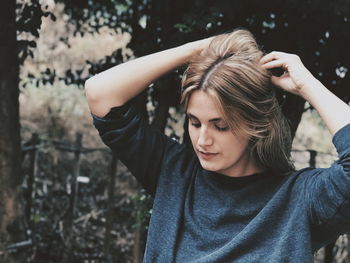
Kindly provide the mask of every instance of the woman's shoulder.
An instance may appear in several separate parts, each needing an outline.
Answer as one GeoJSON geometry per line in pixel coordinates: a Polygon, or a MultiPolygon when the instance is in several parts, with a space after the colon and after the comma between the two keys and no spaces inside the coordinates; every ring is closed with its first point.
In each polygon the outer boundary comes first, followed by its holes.
{"type": "Polygon", "coordinates": [[[325,168],[321,168],[305,167],[306,168],[299,169],[291,172],[287,175],[285,176],[281,176],[284,178],[281,182],[281,186],[283,186],[294,189],[297,193],[301,194],[301,191],[307,190],[308,186],[315,176],[322,174],[322,173],[325,168]]]}
{"type": "Polygon", "coordinates": [[[298,169],[290,173],[290,177],[295,179],[296,180],[300,181],[304,181],[323,172],[326,168],[304,167],[306,168],[304,168],[298,169]]]}

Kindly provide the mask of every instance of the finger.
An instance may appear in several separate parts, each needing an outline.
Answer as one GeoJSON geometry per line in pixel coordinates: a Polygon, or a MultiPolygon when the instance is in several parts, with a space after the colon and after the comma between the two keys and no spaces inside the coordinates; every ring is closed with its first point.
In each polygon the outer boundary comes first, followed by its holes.
{"type": "Polygon", "coordinates": [[[271,80],[272,84],[274,84],[276,86],[280,87],[283,81],[280,77],[272,76],[271,75],[271,80]]]}
{"type": "Polygon", "coordinates": [[[283,89],[287,89],[285,88],[291,85],[291,80],[287,78],[282,75],[281,77],[273,76],[271,76],[271,80],[272,84],[283,89]]]}
{"type": "Polygon", "coordinates": [[[284,53],[282,52],[274,51],[262,57],[260,61],[261,64],[264,64],[270,61],[278,59],[282,57],[284,53]]]}
{"type": "Polygon", "coordinates": [[[273,77],[272,79],[271,77],[271,81],[275,86],[280,88],[288,92],[296,95],[300,95],[298,91],[294,88],[295,86],[295,85],[290,79],[282,78],[273,77]]]}
{"type": "Polygon", "coordinates": [[[287,69],[287,68],[283,60],[279,59],[278,60],[274,60],[266,63],[262,65],[261,66],[266,69],[279,68],[287,69]]]}

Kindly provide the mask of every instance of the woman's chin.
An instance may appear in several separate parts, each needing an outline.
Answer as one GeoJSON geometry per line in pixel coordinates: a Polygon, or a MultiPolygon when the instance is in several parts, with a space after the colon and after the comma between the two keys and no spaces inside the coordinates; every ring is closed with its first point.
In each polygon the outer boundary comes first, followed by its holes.
{"type": "Polygon", "coordinates": [[[206,162],[200,161],[202,168],[208,171],[210,171],[214,172],[218,170],[216,166],[216,165],[209,164],[206,162]]]}

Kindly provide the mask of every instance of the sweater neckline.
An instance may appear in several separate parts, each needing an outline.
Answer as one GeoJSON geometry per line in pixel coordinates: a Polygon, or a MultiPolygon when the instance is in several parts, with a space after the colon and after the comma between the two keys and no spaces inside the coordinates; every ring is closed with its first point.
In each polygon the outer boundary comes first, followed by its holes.
{"type": "Polygon", "coordinates": [[[272,176],[272,172],[268,170],[262,171],[264,172],[259,172],[244,176],[235,177],[229,176],[216,172],[212,171],[204,170],[207,178],[211,181],[213,181],[213,183],[218,184],[225,186],[229,186],[233,184],[236,185],[244,185],[253,183],[272,176]]]}

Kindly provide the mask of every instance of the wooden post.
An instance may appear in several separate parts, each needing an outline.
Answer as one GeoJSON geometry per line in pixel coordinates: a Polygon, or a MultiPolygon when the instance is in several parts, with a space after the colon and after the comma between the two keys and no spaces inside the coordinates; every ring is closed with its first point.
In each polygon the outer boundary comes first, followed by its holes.
{"type": "Polygon", "coordinates": [[[28,188],[27,190],[26,197],[27,205],[25,209],[25,213],[27,221],[30,225],[31,219],[32,199],[33,186],[34,178],[36,171],[36,163],[37,151],[36,146],[39,142],[38,134],[34,133],[32,135],[30,146],[34,147],[30,150],[29,154],[30,158],[29,162],[30,162],[29,172],[27,184],[28,188]]]}
{"type": "Polygon", "coordinates": [[[105,232],[104,249],[104,253],[105,257],[107,260],[107,262],[113,262],[111,261],[110,252],[110,234],[112,219],[112,211],[114,200],[114,192],[116,179],[117,169],[117,159],[115,155],[113,153],[112,157],[110,169],[110,177],[108,189],[108,197],[107,210],[106,219],[105,232]]]}
{"type": "MultiPolygon", "coordinates": [[[[76,208],[77,197],[78,191],[78,184],[77,179],[79,175],[80,171],[80,157],[82,145],[82,134],[78,133],[76,135],[74,158],[73,176],[71,184],[71,194],[69,211],[67,213],[67,217],[65,221],[64,227],[65,239],[65,243],[66,247],[71,248],[72,227],[76,208]]],[[[70,260],[69,258],[64,258],[63,262],[67,263],[71,261],[70,260]]]]}
{"type": "Polygon", "coordinates": [[[81,133],[77,133],[76,136],[76,140],[75,145],[76,149],[74,155],[74,166],[73,171],[72,188],[71,186],[72,192],[72,214],[71,212],[72,218],[72,223],[74,218],[75,213],[77,200],[78,190],[79,185],[77,180],[80,174],[80,157],[82,145],[82,135],[81,133]]]}
{"type": "Polygon", "coordinates": [[[141,223],[140,216],[137,215],[138,211],[135,212],[136,216],[136,225],[134,233],[134,239],[133,258],[133,263],[141,263],[141,235],[142,237],[141,229],[142,225],[141,223]]]}
{"type": "Polygon", "coordinates": [[[346,235],[347,243],[347,249],[346,247],[347,252],[346,250],[347,256],[347,262],[350,262],[350,234],[348,234],[346,235]]]}
{"type": "Polygon", "coordinates": [[[314,168],[315,166],[316,168],[316,160],[317,152],[314,150],[308,150],[310,154],[309,166],[314,168]]]}

